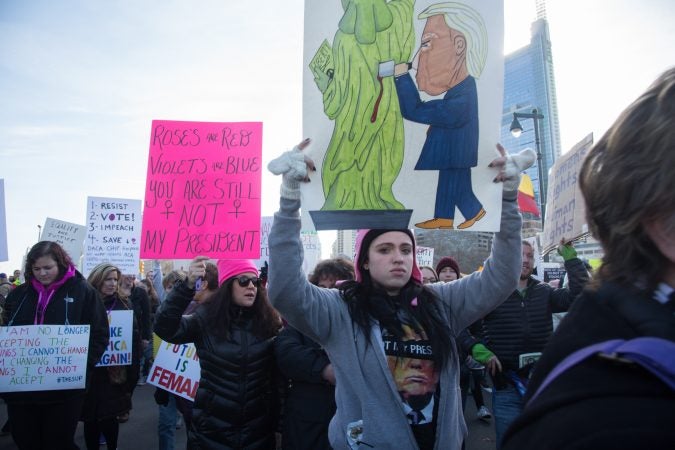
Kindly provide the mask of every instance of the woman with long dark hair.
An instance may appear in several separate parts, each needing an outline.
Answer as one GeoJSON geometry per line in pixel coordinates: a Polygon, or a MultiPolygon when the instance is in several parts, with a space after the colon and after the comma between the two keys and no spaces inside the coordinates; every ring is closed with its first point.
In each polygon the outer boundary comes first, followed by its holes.
{"type": "MultiPolygon", "coordinates": [[[[52,324],[61,325],[90,325],[89,348],[87,358],[87,384],[91,379],[91,372],[105,350],[108,343],[109,332],[106,312],[97,292],[76,269],[70,257],[57,242],[41,241],[34,245],[28,253],[24,272],[26,281],[9,294],[4,312],[4,322],[7,326],[52,324]]],[[[19,449],[69,449],[76,448],[73,440],[86,389],[72,389],[29,392],[6,393],[2,395],[8,405],[8,411],[13,439],[19,449]]]]}
{"type": "MultiPolygon", "coordinates": [[[[118,417],[132,409],[131,396],[139,376],[141,344],[139,328],[135,316],[133,322],[133,342],[130,343],[132,356],[130,365],[102,366],[93,368],[91,378],[91,383],[86,395],[82,413],[82,419],[84,423],[84,438],[88,450],[97,449],[99,445],[99,438],[101,434],[105,437],[107,448],[116,450],[119,433],[119,424],[118,417]]],[[[107,312],[118,311],[133,311],[133,307],[128,298],[123,295],[119,289],[122,273],[117,267],[109,263],[101,263],[92,269],[88,277],[88,282],[100,293],[102,302],[107,312]]]]}
{"type": "Polygon", "coordinates": [[[217,263],[220,286],[207,303],[198,307],[191,315],[182,315],[195,296],[195,283],[206,276],[206,257],[197,257],[190,263],[187,281],[176,283],[157,313],[155,321],[155,331],[163,340],[176,344],[191,342],[195,344],[201,367],[201,377],[194,404],[193,417],[188,437],[188,448],[274,450],[278,401],[274,372],[273,341],[281,325],[280,318],[267,299],[267,293],[255,265],[249,260],[222,260],[217,263]]]}
{"type": "Polygon", "coordinates": [[[335,375],[337,412],[330,424],[329,439],[332,447],[342,449],[460,449],[466,432],[458,383],[459,364],[455,340],[458,333],[502,302],[516,287],[521,264],[520,257],[521,221],[516,202],[519,173],[534,162],[533,152],[507,157],[500,145],[502,156],[491,163],[498,171],[495,181],[504,181],[501,228],[495,236],[491,255],[485,263],[485,269],[451,283],[423,285],[422,276],[415,259],[415,238],[409,229],[382,229],[360,230],[356,237],[355,280],[342,283],[337,289],[326,289],[310,284],[302,272],[302,258],[299,181],[307,180],[307,168],[314,165],[301,151],[310,143],[306,140],[293,150],[270,163],[270,171],[284,175],[279,210],[275,215],[269,239],[270,269],[270,299],[291,325],[323,346],[330,356],[335,375]]]}

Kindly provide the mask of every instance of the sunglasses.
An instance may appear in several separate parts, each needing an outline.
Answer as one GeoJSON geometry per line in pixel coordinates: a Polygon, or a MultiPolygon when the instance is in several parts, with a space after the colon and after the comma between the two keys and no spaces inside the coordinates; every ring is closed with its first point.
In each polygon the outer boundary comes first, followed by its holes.
{"type": "Polygon", "coordinates": [[[249,283],[252,282],[255,287],[260,287],[261,283],[261,279],[258,277],[253,277],[241,276],[236,278],[237,281],[240,287],[248,287],[249,283]]]}

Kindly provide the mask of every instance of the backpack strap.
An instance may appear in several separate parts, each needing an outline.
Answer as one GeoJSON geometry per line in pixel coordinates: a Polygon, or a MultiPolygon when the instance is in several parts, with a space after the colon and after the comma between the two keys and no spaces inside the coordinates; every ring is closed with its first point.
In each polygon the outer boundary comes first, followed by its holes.
{"type": "Polygon", "coordinates": [[[638,364],[665,383],[671,390],[675,390],[675,343],[665,339],[653,337],[640,337],[629,340],[615,339],[591,345],[580,349],[569,355],[557,365],[547,376],[529,400],[528,404],[532,402],[546,387],[563,373],[587,359],[594,356],[617,362],[638,364]]]}

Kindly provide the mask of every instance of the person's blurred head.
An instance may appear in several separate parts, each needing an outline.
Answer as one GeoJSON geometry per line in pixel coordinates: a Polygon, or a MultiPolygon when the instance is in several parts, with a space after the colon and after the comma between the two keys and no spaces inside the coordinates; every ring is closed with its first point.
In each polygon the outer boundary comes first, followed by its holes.
{"type": "Polygon", "coordinates": [[[422,276],[422,278],[423,284],[427,284],[434,283],[439,281],[437,274],[433,268],[428,266],[421,266],[420,269],[422,276]]]}
{"type": "Polygon", "coordinates": [[[162,285],[166,293],[170,292],[178,281],[185,281],[187,277],[184,271],[178,270],[173,270],[163,277],[162,281],[162,285]]]}
{"type": "Polygon", "coordinates": [[[354,266],[352,262],[344,258],[336,258],[324,260],[318,263],[309,277],[309,281],[315,285],[326,288],[333,288],[338,281],[350,280],[354,279],[354,266]]]}
{"type": "Polygon", "coordinates": [[[396,295],[411,279],[420,284],[422,283],[422,277],[416,262],[414,235],[407,229],[393,230],[372,229],[357,231],[356,250],[355,280],[384,290],[390,295],[396,295]]]}
{"type": "Polygon", "coordinates": [[[130,296],[131,292],[135,285],[136,277],[132,274],[122,274],[120,278],[120,284],[119,288],[121,293],[122,293],[126,296],[130,296]]]}
{"type": "Polygon", "coordinates": [[[525,280],[531,276],[534,270],[534,250],[531,244],[527,241],[522,241],[522,266],[520,278],[521,280],[525,280]]]}
{"type": "Polygon", "coordinates": [[[436,267],[436,272],[437,272],[439,281],[446,282],[457,280],[461,277],[459,265],[455,259],[449,256],[441,258],[436,267]]]}
{"type": "Polygon", "coordinates": [[[70,257],[58,243],[50,241],[41,241],[34,245],[28,253],[24,272],[27,283],[34,278],[43,285],[48,286],[54,282],[61,279],[73,264],[70,257]]]}
{"type": "Polygon", "coordinates": [[[122,276],[121,271],[115,266],[109,263],[101,263],[94,267],[91,271],[87,279],[87,281],[105,297],[118,293],[122,276]]]}
{"type": "Polygon", "coordinates": [[[202,303],[208,301],[213,294],[218,290],[218,269],[216,265],[208,261],[205,265],[205,275],[201,283],[200,289],[196,290],[194,298],[198,303],[202,303]]]}
{"type": "Polygon", "coordinates": [[[580,187],[585,200],[587,221],[591,232],[602,244],[604,252],[603,263],[597,272],[596,281],[611,281],[633,285],[636,280],[653,290],[662,280],[675,287],[675,186],[673,182],[675,163],[675,67],[663,73],[640,97],[629,106],[589,152],[581,168],[579,176],[580,187]]]}

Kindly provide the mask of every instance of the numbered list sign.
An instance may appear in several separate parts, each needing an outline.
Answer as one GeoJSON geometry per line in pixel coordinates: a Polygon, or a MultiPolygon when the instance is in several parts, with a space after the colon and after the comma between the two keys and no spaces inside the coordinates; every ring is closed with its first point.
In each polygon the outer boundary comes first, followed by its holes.
{"type": "Polygon", "coordinates": [[[198,255],[207,255],[214,259],[248,258],[257,260],[260,256],[260,213],[262,154],[262,122],[231,123],[205,122],[152,121],[144,207],[141,257],[151,259],[190,259],[198,255]]]}
{"type": "Polygon", "coordinates": [[[117,267],[125,274],[138,274],[139,261],[141,225],[141,200],[98,197],[87,197],[87,234],[85,242],[85,258],[83,268],[86,277],[96,265],[105,262],[111,263],[117,267]]]}
{"type": "Polygon", "coordinates": [[[90,329],[89,325],[27,325],[19,326],[0,327],[0,392],[17,392],[74,389],[81,389],[85,388],[90,329]]]}

